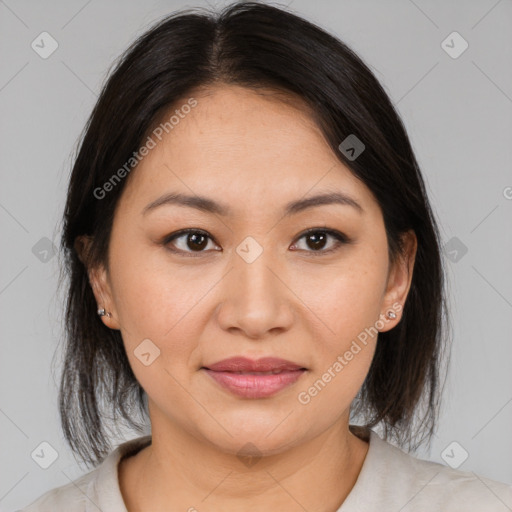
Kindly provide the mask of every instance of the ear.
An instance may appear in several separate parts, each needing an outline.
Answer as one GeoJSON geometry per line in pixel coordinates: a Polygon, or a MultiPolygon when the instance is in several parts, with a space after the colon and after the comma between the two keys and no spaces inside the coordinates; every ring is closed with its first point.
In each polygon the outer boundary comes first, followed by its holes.
{"type": "Polygon", "coordinates": [[[110,313],[110,316],[106,315],[101,317],[104,324],[111,329],[119,329],[120,327],[114,301],[108,273],[103,264],[97,265],[92,265],[90,256],[91,252],[91,247],[93,240],[91,236],[83,235],[76,238],[74,244],[74,248],[80,260],[84,265],[87,270],[89,281],[99,309],[104,308],[106,313],[110,313]]]}
{"type": "Polygon", "coordinates": [[[388,280],[383,302],[383,310],[379,319],[384,320],[385,326],[378,332],[384,332],[389,330],[396,326],[400,320],[402,311],[411,285],[415,260],[417,249],[417,238],[414,230],[409,230],[402,235],[402,240],[403,252],[398,257],[397,261],[391,267],[388,276],[388,280]],[[397,318],[389,318],[387,315],[389,311],[393,311],[397,318]]]}

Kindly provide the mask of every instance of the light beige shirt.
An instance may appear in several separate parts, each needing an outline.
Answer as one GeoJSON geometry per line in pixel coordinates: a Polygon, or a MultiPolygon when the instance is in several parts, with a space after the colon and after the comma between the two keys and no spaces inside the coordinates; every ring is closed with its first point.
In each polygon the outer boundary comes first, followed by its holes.
{"type": "MultiPolygon", "coordinates": [[[[418,459],[380,438],[374,431],[370,430],[369,448],[361,470],[355,485],[337,512],[512,512],[512,486],[478,476],[473,473],[456,470],[438,463],[418,459]]],[[[111,452],[98,467],[69,484],[48,491],[20,512],[128,512],[120,492],[117,469],[121,457],[132,455],[150,443],[152,436],[145,436],[123,443],[111,452]]],[[[206,510],[201,505],[197,510],[206,510]]]]}

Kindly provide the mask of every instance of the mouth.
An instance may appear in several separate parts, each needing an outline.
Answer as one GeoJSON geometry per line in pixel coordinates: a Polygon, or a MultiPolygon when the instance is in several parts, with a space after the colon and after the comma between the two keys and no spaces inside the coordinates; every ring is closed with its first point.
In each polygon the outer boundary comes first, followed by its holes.
{"type": "Polygon", "coordinates": [[[284,359],[273,357],[266,357],[255,360],[242,356],[236,356],[202,367],[217,372],[250,373],[260,374],[263,373],[276,373],[283,371],[305,370],[306,368],[301,365],[284,359]]]}
{"type": "Polygon", "coordinates": [[[202,367],[201,370],[211,377],[221,387],[237,397],[254,399],[270,397],[297,382],[303,374],[308,371],[306,367],[281,359],[267,357],[256,361],[243,357],[237,357],[224,360],[211,365],[202,367]]]}
{"type": "MultiPolygon", "coordinates": [[[[265,375],[275,375],[291,371],[299,371],[304,369],[293,370],[289,370],[275,369],[276,370],[266,371],[252,371],[254,372],[246,371],[226,371],[223,373],[229,373],[243,375],[256,375],[260,376],[265,375]]],[[[209,368],[202,367],[205,369],[210,370],[209,368]]]]}

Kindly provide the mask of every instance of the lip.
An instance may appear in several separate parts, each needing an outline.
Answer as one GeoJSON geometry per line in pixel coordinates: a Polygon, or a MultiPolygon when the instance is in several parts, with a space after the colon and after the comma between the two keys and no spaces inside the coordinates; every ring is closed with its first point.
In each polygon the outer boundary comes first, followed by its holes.
{"type": "Polygon", "coordinates": [[[255,360],[241,356],[237,356],[214,363],[204,367],[213,371],[222,372],[264,372],[276,370],[286,370],[291,371],[305,368],[300,365],[280,358],[270,357],[266,357],[255,360]]]}
{"type": "Polygon", "coordinates": [[[220,361],[202,368],[216,383],[236,396],[253,399],[270,397],[296,382],[307,369],[298,364],[275,357],[267,357],[256,360],[252,360],[245,357],[235,357],[220,361]],[[271,374],[262,372],[280,372],[271,374]]]}

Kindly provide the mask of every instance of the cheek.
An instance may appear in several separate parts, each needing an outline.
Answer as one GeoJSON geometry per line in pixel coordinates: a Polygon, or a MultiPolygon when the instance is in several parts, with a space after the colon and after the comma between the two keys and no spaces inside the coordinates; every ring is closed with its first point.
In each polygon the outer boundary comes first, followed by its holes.
{"type": "Polygon", "coordinates": [[[336,403],[342,408],[347,407],[363,383],[369,370],[373,357],[377,340],[377,333],[376,323],[379,317],[387,273],[387,259],[372,251],[363,251],[359,254],[354,253],[330,273],[324,275],[316,274],[302,274],[301,296],[310,311],[310,325],[316,325],[316,333],[312,337],[314,341],[314,370],[306,386],[302,388],[310,398],[315,400],[318,408],[329,403],[336,403]]]}
{"type": "Polygon", "coordinates": [[[316,335],[311,336],[314,341],[314,365],[310,377],[301,388],[298,398],[300,404],[312,404],[313,409],[321,411],[334,421],[338,414],[348,408],[366,378],[374,355],[378,334],[374,324],[378,320],[381,289],[381,282],[375,274],[370,272],[364,273],[355,271],[339,277],[324,285],[322,294],[312,294],[310,303],[306,297],[306,302],[322,322],[314,322],[318,325],[316,335]]]}
{"type": "MultiPolygon", "coordinates": [[[[160,349],[164,348],[173,354],[173,358],[177,360],[191,350],[183,338],[184,326],[192,327],[191,323],[201,298],[212,285],[210,279],[193,277],[190,272],[170,265],[160,251],[140,245],[137,250],[127,251],[127,244],[112,244],[111,260],[117,263],[112,269],[113,295],[125,345],[133,351],[144,339],[151,339],[160,349]]],[[[162,356],[166,352],[162,349],[162,356]]]]}
{"type": "Polygon", "coordinates": [[[176,406],[188,407],[187,394],[183,392],[183,386],[188,389],[193,362],[191,359],[199,339],[200,320],[197,315],[199,311],[198,302],[207,290],[198,289],[180,281],[179,277],[170,275],[169,270],[152,265],[146,260],[140,260],[138,264],[117,269],[117,282],[121,283],[117,290],[116,305],[120,321],[123,341],[129,362],[137,380],[145,390],[150,398],[164,407],[170,401],[176,406]],[[143,355],[149,353],[148,357],[143,355]]]}
{"type": "Polygon", "coordinates": [[[380,315],[387,274],[387,260],[366,255],[360,256],[354,253],[353,257],[325,274],[315,273],[309,274],[304,272],[301,276],[301,297],[307,305],[324,324],[324,330],[337,348],[344,341],[349,341],[367,328],[374,326],[380,315]]]}

